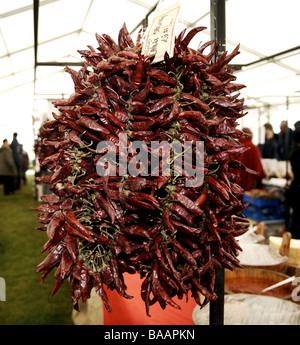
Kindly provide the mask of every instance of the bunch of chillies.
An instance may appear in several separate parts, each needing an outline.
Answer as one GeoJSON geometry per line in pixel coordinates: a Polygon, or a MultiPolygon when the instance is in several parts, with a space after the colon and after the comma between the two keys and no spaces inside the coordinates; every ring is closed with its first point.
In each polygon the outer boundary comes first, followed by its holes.
{"type": "MultiPolygon", "coordinates": [[[[69,99],[53,102],[59,113],[53,113],[53,120],[43,123],[43,131],[50,134],[42,140],[42,145],[54,149],[55,153],[39,158],[40,165],[50,171],[50,175],[37,178],[39,182],[49,184],[52,194],[41,196],[43,204],[36,208],[41,225],[37,229],[46,231],[48,239],[41,252],[49,252],[44,260],[36,267],[35,272],[42,272],[41,282],[54,269],[55,284],[51,296],[55,294],[65,280],[69,278],[72,301],[75,309],[79,311],[79,300],[87,301],[93,288],[100,297],[108,311],[112,312],[106,291],[111,288],[126,298],[133,298],[126,293],[124,273],[139,274],[141,279],[141,294],[148,316],[151,305],[158,302],[163,310],[168,304],[175,308],[180,308],[173,300],[174,295],[181,299],[190,295],[202,307],[218,297],[214,291],[216,267],[232,269],[240,266],[237,256],[240,248],[235,238],[248,230],[248,223],[242,213],[246,206],[242,202],[243,191],[236,182],[237,170],[248,170],[237,158],[245,149],[238,140],[247,135],[236,128],[238,119],[245,115],[244,99],[239,98],[238,91],[245,86],[235,83],[235,77],[229,63],[239,52],[237,47],[231,54],[223,53],[213,62],[218,53],[219,43],[212,41],[203,44],[196,50],[188,47],[190,40],[205,27],[194,28],[187,33],[184,29],[175,40],[174,55],[171,59],[166,52],[164,61],[152,65],[153,56],[142,56],[141,32],[134,44],[124,24],[119,33],[117,44],[109,35],[96,36],[99,47],[78,51],[85,60],[84,66],[78,71],[65,67],[74,82],[75,91],[69,99]],[[97,162],[108,150],[97,151],[97,144],[102,141],[111,142],[115,147],[120,148],[120,133],[126,133],[129,145],[133,140],[141,140],[147,144],[155,141],[204,142],[203,184],[188,188],[184,183],[188,176],[178,177],[173,166],[168,176],[124,176],[98,175],[96,169],[97,162]],[[209,46],[210,52],[203,54],[209,46]]],[[[130,160],[135,155],[131,152],[130,160]]]]}

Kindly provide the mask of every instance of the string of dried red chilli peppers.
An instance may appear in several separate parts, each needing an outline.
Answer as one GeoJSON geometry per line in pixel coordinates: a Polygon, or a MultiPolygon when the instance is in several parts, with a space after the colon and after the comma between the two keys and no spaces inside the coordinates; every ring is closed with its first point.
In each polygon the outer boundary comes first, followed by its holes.
{"type": "MultiPolygon", "coordinates": [[[[40,251],[48,253],[44,260],[35,268],[35,272],[42,272],[41,282],[54,269],[55,283],[51,296],[55,294],[65,280],[69,277],[73,307],[79,311],[79,300],[87,301],[93,288],[102,299],[107,310],[112,312],[105,288],[114,289],[124,298],[133,298],[126,293],[123,273],[139,274],[141,278],[141,294],[148,316],[150,307],[157,301],[164,310],[167,304],[175,308],[180,308],[173,300],[174,295],[181,299],[190,294],[201,307],[217,297],[214,291],[216,267],[232,269],[240,266],[237,257],[240,248],[235,238],[246,231],[248,224],[242,213],[245,207],[242,203],[243,190],[235,183],[235,176],[231,169],[248,169],[237,160],[244,149],[238,141],[245,135],[237,128],[237,119],[244,116],[244,102],[237,91],[245,86],[234,83],[235,77],[229,63],[239,52],[237,47],[230,55],[226,52],[220,55],[216,62],[211,61],[218,52],[219,44],[212,41],[202,44],[196,51],[188,47],[190,40],[205,27],[194,28],[186,34],[185,29],[175,40],[174,57],[170,58],[167,54],[161,63],[151,64],[153,57],[141,55],[141,36],[134,44],[124,24],[119,33],[117,44],[109,35],[96,35],[98,47],[79,51],[86,64],[78,71],[66,68],[74,83],[75,91],[67,100],[53,102],[59,114],[53,113],[54,120],[44,122],[43,129],[48,135],[43,141],[43,145],[54,148],[56,152],[48,156],[39,158],[41,166],[52,172],[49,176],[37,178],[40,182],[48,184],[53,194],[42,196],[43,204],[36,208],[41,226],[37,229],[46,231],[48,240],[40,251]],[[96,149],[98,142],[105,141],[113,143],[114,147],[120,147],[120,132],[127,135],[128,145],[136,139],[148,144],[154,141],[204,142],[204,180],[200,186],[186,187],[184,183],[190,176],[177,177],[173,168],[168,176],[117,176],[99,176],[95,168],[99,158],[107,152],[108,148],[99,153],[96,149]]],[[[128,159],[136,154],[131,152],[128,159]]]]}

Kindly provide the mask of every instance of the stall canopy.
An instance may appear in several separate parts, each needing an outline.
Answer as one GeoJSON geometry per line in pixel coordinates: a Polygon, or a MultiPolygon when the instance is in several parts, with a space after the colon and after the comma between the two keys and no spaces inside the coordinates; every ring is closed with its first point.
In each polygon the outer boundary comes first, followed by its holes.
{"type": "MultiPolygon", "coordinates": [[[[140,28],[151,20],[157,0],[112,0],[108,1],[94,0],[14,0],[0,3],[0,94],[1,108],[0,123],[1,139],[10,138],[15,130],[19,133],[19,139],[31,153],[33,138],[43,121],[52,114],[51,103],[54,99],[66,98],[74,91],[70,75],[63,70],[66,64],[77,70],[82,62],[78,49],[87,49],[87,44],[97,48],[95,33],[106,33],[116,40],[120,27],[125,23],[134,40],[140,28]]],[[[251,125],[255,132],[254,137],[257,142],[262,139],[259,131],[265,120],[273,123],[275,130],[279,130],[279,124],[282,119],[288,119],[291,129],[300,117],[300,71],[299,18],[300,2],[296,0],[277,1],[267,0],[226,0],[226,50],[231,51],[240,43],[240,54],[234,58],[236,81],[247,86],[241,93],[249,108],[249,112],[242,121],[242,125],[251,125]]],[[[206,30],[198,34],[191,43],[195,49],[202,42],[210,41],[210,24],[211,0],[190,0],[178,1],[174,0],[169,3],[182,3],[176,30],[177,34],[185,28],[189,29],[198,26],[207,26],[206,30]]]]}

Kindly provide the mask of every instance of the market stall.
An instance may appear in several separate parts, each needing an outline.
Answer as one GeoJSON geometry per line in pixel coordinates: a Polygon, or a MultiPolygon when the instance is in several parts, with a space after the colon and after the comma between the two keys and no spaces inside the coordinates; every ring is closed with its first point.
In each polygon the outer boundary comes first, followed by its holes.
{"type": "MultiPolygon", "coordinates": [[[[232,14],[239,6],[235,0],[211,0],[193,4],[195,14],[185,1],[123,1],[122,20],[116,32],[117,22],[99,30],[93,26],[96,20],[99,26],[99,1],[81,4],[81,9],[73,19],[71,33],[59,33],[64,22],[59,5],[65,6],[69,14],[76,7],[65,1],[33,1],[34,109],[32,119],[35,158],[35,197],[40,204],[33,209],[37,212],[38,228],[48,238],[40,251],[43,257],[34,272],[45,282],[49,273],[55,280],[51,295],[57,294],[63,284],[69,285],[74,325],[210,325],[264,323],[300,324],[298,290],[293,287],[299,275],[298,241],[292,239],[287,225],[286,190],[293,175],[288,160],[262,159],[264,173],[260,188],[245,190],[240,186],[239,173],[256,173],[238,159],[248,149],[243,142],[251,136],[241,128],[251,126],[256,144],[263,140],[262,121],[271,122],[271,113],[285,108],[291,120],[291,109],[297,109],[299,95],[294,94],[293,81],[298,82],[299,68],[291,63],[297,57],[299,46],[290,47],[290,42],[280,42],[281,52],[261,48],[260,52],[248,47],[239,36],[240,19],[232,14]],[[282,76],[274,84],[281,85],[289,77],[289,87],[285,86],[286,95],[277,94],[277,102],[270,100],[277,93],[269,86],[274,75],[282,76]],[[53,28],[56,38],[51,38],[52,31],[44,26],[53,16],[46,17],[46,8],[53,8],[61,27],[53,28]],[[265,292],[261,290],[295,276],[281,289],[265,292]],[[261,68],[274,65],[276,72],[271,72],[268,81],[262,78],[261,68]],[[74,35],[71,55],[62,50],[74,35]],[[80,30],[74,24],[86,13],[80,30]],[[51,41],[53,55],[45,52],[51,41]],[[132,15],[131,9],[139,8],[138,15],[132,15]],[[55,68],[55,74],[47,74],[48,68],[55,68]],[[270,308],[267,316],[260,309],[270,308]],[[272,96],[265,93],[266,89],[275,94],[272,96]],[[187,11],[189,20],[182,20],[187,11]],[[61,53],[55,48],[59,41],[61,53]]],[[[3,14],[4,19],[28,11],[29,6],[3,14]]],[[[255,25],[249,41],[255,36],[255,25]]]]}
{"type": "MultiPolygon", "coordinates": [[[[178,5],[157,8],[142,41],[142,33],[134,43],[124,23],[119,32],[117,43],[107,34],[96,34],[97,50],[89,45],[89,50],[78,50],[85,62],[79,71],[65,67],[74,84],[74,92],[69,98],[53,102],[56,111],[52,113],[54,119],[44,122],[43,129],[53,137],[45,136],[41,143],[56,150],[50,155],[39,157],[40,166],[47,168],[52,174],[36,178],[47,185],[52,193],[40,197],[44,204],[35,210],[47,212],[37,216],[49,238],[43,249],[49,254],[35,269],[36,274],[42,272],[42,282],[53,268],[57,266],[52,296],[68,277],[74,310],[80,311],[80,303],[87,304],[93,290],[102,299],[104,324],[192,324],[192,311],[197,303],[202,308],[209,304],[211,324],[224,324],[224,270],[233,270],[240,267],[258,267],[255,256],[247,256],[248,247],[257,246],[252,253],[265,248],[263,244],[244,244],[236,239],[248,230],[249,224],[245,214],[250,208],[247,203],[255,204],[260,212],[267,207],[278,209],[278,199],[245,194],[237,182],[238,171],[251,171],[237,159],[247,149],[239,140],[249,136],[237,128],[238,120],[246,115],[244,101],[236,92],[246,86],[235,82],[231,62],[239,52],[239,45],[229,54],[225,48],[225,1],[211,1],[211,26],[212,40],[199,46],[197,50],[189,47],[191,40],[206,28],[201,26],[180,33],[175,39],[171,32],[179,10],[178,5]],[[155,148],[153,142],[169,146],[155,148]],[[171,162],[167,171],[164,162],[171,162]],[[207,55],[203,51],[212,46],[207,55]]],[[[282,256],[282,261],[268,267],[272,270],[286,263],[288,256],[282,256]]],[[[261,258],[269,254],[276,261],[276,253],[270,253],[267,244],[268,250],[261,258]]]]}
{"type": "MultiPolygon", "coordinates": [[[[247,222],[243,217],[242,190],[230,176],[229,164],[233,164],[238,171],[247,168],[236,159],[246,149],[236,140],[247,135],[235,127],[237,118],[244,116],[244,100],[230,94],[245,86],[235,83],[229,63],[238,53],[239,45],[229,55],[220,42],[214,44],[206,56],[202,52],[215,41],[223,40],[224,30],[214,24],[217,36],[196,51],[188,48],[189,42],[205,27],[197,27],[187,32],[183,30],[168,53],[163,48],[160,58],[155,37],[157,24],[165,32],[175,18],[178,6],[158,10],[144,42],[140,41],[141,37],[134,43],[124,24],[120,30],[117,44],[106,34],[96,36],[100,54],[94,49],[79,51],[86,63],[79,72],[66,68],[74,83],[75,92],[68,99],[54,102],[58,113],[53,113],[54,120],[44,122],[43,129],[58,136],[55,140],[44,138],[43,144],[60,150],[38,161],[54,173],[37,179],[48,185],[53,193],[40,197],[45,204],[36,210],[47,211],[38,217],[45,226],[49,240],[42,249],[50,251],[48,255],[36,268],[34,272],[47,274],[53,267],[53,259],[58,266],[53,294],[57,291],[66,278],[70,279],[73,307],[79,310],[79,299],[86,303],[93,288],[101,298],[107,311],[112,312],[112,303],[105,288],[115,291],[123,298],[131,300],[125,278],[126,273],[138,275],[146,314],[149,318],[154,303],[164,310],[167,304],[180,311],[181,307],[174,298],[181,300],[188,296],[202,307],[210,301],[212,324],[221,324],[223,320],[224,268],[239,267],[237,243],[235,237],[247,231],[247,222]],[[166,174],[162,164],[151,166],[153,157],[142,160],[134,151],[132,144],[136,139],[145,146],[151,142],[151,154],[155,153],[154,141],[172,146],[172,165],[166,174]],[[132,156],[124,160],[124,151],[121,145],[125,145],[132,156]],[[138,173],[132,172],[132,160],[139,165],[138,173]],[[118,155],[112,159],[107,155],[117,148],[118,155]],[[177,159],[184,155],[184,169],[177,159]],[[144,170],[148,164],[152,170],[149,176],[144,170]],[[195,145],[202,142],[202,149],[195,145]],[[194,151],[197,158],[191,158],[194,151]],[[152,53],[155,44],[156,54],[152,53]]],[[[212,7],[214,21],[219,22],[224,16],[225,7],[220,2],[212,7]]],[[[124,304],[118,301],[118,310],[124,304]]]]}

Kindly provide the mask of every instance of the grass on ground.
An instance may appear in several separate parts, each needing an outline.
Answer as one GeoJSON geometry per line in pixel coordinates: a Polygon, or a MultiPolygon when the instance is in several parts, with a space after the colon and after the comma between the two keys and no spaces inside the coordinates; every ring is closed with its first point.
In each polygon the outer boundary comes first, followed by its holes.
{"type": "Polygon", "coordinates": [[[33,176],[28,176],[28,180],[27,184],[22,186],[14,195],[4,196],[2,184],[0,187],[0,276],[5,280],[6,288],[6,301],[0,301],[0,325],[68,325],[72,324],[71,313],[72,315],[72,306],[69,283],[66,280],[59,291],[50,299],[50,296],[55,279],[53,277],[55,270],[50,273],[43,284],[40,283],[41,273],[34,273],[34,268],[43,260],[47,253],[40,253],[42,247],[47,240],[46,233],[35,229],[41,224],[37,222],[36,215],[39,213],[30,209],[41,204],[35,200],[33,192],[33,176]]]}

